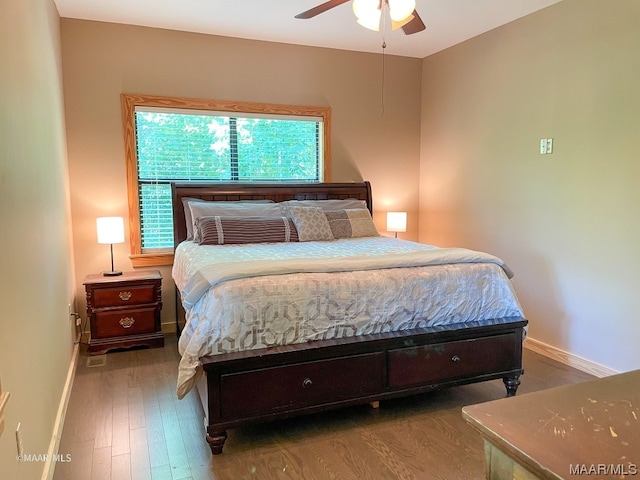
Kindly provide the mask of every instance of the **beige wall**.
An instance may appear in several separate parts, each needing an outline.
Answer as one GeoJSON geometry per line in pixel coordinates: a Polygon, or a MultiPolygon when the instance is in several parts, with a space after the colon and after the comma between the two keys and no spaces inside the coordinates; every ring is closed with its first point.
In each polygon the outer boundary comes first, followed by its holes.
{"type": "MultiPolygon", "coordinates": [[[[46,454],[71,356],[74,329],[66,314],[77,293],[83,306],[82,277],[108,267],[108,250],[95,242],[95,216],[127,214],[119,93],[126,92],[296,104],[330,105],[333,109],[334,181],[368,179],[373,183],[377,224],[383,229],[385,210],[409,210],[410,230],[404,238],[418,239],[418,192],[420,188],[420,241],[443,245],[457,245],[486,250],[503,257],[516,272],[515,284],[531,325],[530,336],[617,370],[640,367],[638,348],[640,301],[634,290],[640,260],[634,253],[640,239],[637,153],[640,149],[640,90],[636,85],[640,72],[640,4],[635,0],[568,0],[421,61],[388,56],[384,116],[380,113],[381,56],[63,19],[61,68],[59,20],[52,0],[25,0],[0,3],[0,60],[4,67],[0,82],[3,110],[0,120],[1,289],[3,334],[0,338],[0,379],[12,396],[6,414],[6,431],[0,439],[0,478],[38,479],[44,466],[40,463],[15,463],[14,429],[21,421],[26,453],[46,454]],[[550,156],[538,155],[538,141],[553,136],[556,150],[550,156]],[[69,178],[67,171],[62,104],[63,73],[69,156],[69,178]]],[[[117,267],[129,268],[128,245],[116,246],[117,267]]],[[[166,294],[164,322],[172,321],[172,294],[166,294]]]]}
{"type": "Polygon", "coordinates": [[[637,292],[640,257],[636,254],[640,241],[640,164],[638,157],[640,150],[640,1],[565,0],[560,3],[423,60],[422,97],[420,240],[428,243],[465,246],[489,251],[504,258],[516,273],[514,282],[530,324],[530,337],[616,370],[639,369],[640,297],[637,292]],[[554,152],[550,155],[538,154],[540,138],[554,137],[554,152]]]}
{"type": "Polygon", "coordinates": [[[68,315],[68,304],[73,302],[73,276],[68,182],[65,145],[60,48],[59,18],[52,0],[0,1],[0,106],[0,269],[0,301],[2,305],[0,328],[0,374],[3,389],[11,393],[5,417],[5,430],[0,440],[0,479],[36,479],[41,477],[45,464],[41,462],[17,463],[15,428],[20,421],[26,454],[44,455],[48,452],[63,387],[71,361],[75,328],[68,315]]]}
{"type": "MultiPolygon", "coordinates": [[[[95,218],[104,215],[128,215],[123,138],[119,97],[122,92],[271,103],[330,106],[332,110],[332,167],[334,181],[358,181],[363,179],[372,181],[376,224],[383,230],[386,210],[405,210],[410,212],[410,230],[404,237],[417,239],[418,182],[420,143],[420,94],[421,60],[386,56],[384,116],[382,116],[381,91],[382,60],[380,55],[245,40],[131,26],[63,19],[61,24],[65,99],[78,296],[82,290],[82,278],[88,274],[109,268],[109,248],[96,243],[95,218]]],[[[165,283],[163,323],[172,322],[174,309],[173,284],[170,280],[170,268],[162,267],[165,283]]],[[[116,267],[130,270],[129,244],[114,246],[116,267]]]]}

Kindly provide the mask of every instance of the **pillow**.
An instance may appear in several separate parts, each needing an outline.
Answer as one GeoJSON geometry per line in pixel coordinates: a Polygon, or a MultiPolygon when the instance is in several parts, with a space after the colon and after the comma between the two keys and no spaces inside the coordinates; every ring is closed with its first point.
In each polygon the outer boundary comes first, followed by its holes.
{"type": "Polygon", "coordinates": [[[197,202],[202,203],[207,201],[201,199],[189,197],[183,197],[182,200],[184,212],[186,228],[187,230],[187,236],[186,240],[193,240],[193,220],[191,215],[191,211],[189,205],[190,202],[197,202]]]}
{"type": "Polygon", "coordinates": [[[326,211],[324,212],[329,223],[334,238],[354,238],[376,236],[380,236],[373,222],[372,218],[368,209],[341,209],[343,210],[326,211]]]}
{"type": "Polygon", "coordinates": [[[289,206],[288,209],[289,214],[298,232],[298,237],[300,242],[309,241],[330,241],[334,240],[329,223],[325,214],[320,207],[311,207],[289,206]]]}
{"type": "Polygon", "coordinates": [[[367,209],[366,201],[352,198],[353,199],[339,199],[317,200],[289,200],[281,203],[286,210],[290,206],[315,207],[319,207],[326,211],[330,211],[342,209],[367,209]]]}
{"type": "Polygon", "coordinates": [[[205,216],[196,218],[196,226],[198,233],[198,244],[203,245],[213,245],[259,243],[292,242],[298,242],[297,232],[291,219],[284,217],[266,217],[218,216],[205,216]]]}
{"type": "Polygon", "coordinates": [[[230,205],[241,203],[273,203],[273,200],[248,200],[228,201],[224,201],[214,202],[214,201],[191,197],[182,197],[182,202],[184,211],[186,228],[187,230],[187,236],[186,240],[193,240],[193,221],[189,204],[190,202],[205,203],[213,203],[230,205]]]}
{"type": "Polygon", "coordinates": [[[191,214],[192,222],[192,230],[193,240],[198,242],[197,232],[195,227],[195,223],[198,217],[209,216],[231,216],[240,217],[257,216],[264,217],[279,218],[283,215],[279,204],[275,203],[219,202],[190,202],[188,203],[191,214]]]}

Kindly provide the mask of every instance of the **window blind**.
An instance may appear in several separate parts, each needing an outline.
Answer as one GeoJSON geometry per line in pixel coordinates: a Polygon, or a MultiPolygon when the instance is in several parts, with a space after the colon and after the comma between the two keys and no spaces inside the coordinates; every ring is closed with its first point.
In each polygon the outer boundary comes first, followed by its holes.
{"type": "Polygon", "coordinates": [[[215,181],[225,182],[278,181],[320,181],[322,175],[323,153],[323,124],[321,118],[268,115],[230,115],[213,112],[185,111],[172,112],[168,109],[136,108],[135,117],[138,179],[142,250],[148,252],[173,248],[172,204],[170,186],[171,181],[190,182],[215,181]]]}

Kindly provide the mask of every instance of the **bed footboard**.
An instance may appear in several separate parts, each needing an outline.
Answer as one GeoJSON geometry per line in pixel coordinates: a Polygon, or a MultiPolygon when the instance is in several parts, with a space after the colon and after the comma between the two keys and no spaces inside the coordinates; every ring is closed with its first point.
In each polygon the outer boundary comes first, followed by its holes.
{"type": "Polygon", "coordinates": [[[210,356],[201,359],[206,377],[206,387],[201,395],[206,415],[206,439],[214,455],[222,453],[228,429],[255,422],[272,420],[337,408],[349,405],[368,403],[458,385],[503,378],[508,397],[515,395],[520,382],[519,378],[522,373],[522,344],[527,321],[522,318],[504,318],[402,332],[396,332],[322,341],[210,356]]]}

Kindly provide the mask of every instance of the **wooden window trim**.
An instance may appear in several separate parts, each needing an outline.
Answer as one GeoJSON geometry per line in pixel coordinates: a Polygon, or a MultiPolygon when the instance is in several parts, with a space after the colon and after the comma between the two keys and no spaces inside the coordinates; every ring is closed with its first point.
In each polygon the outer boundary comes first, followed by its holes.
{"type": "Polygon", "coordinates": [[[150,95],[122,94],[121,99],[124,133],[129,216],[129,222],[130,258],[134,267],[144,267],[168,265],[173,265],[173,252],[143,253],[141,241],[138,190],[138,179],[136,150],[135,121],[135,107],[141,106],[242,113],[258,113],[321,117],[323,121],[324,134],[323,145],[323,181],[331,181],[331,107],[304,106],[200,99],[156,96],[150,95]]]}
{"type": "Polygon", "coordinates": [[[10,396],[10,392],[3,392],[2,389],[1,382],[0,385],[0,435],[1,437],[4,430],[4,415],[6,406],[8,402],[10,396]]]}

